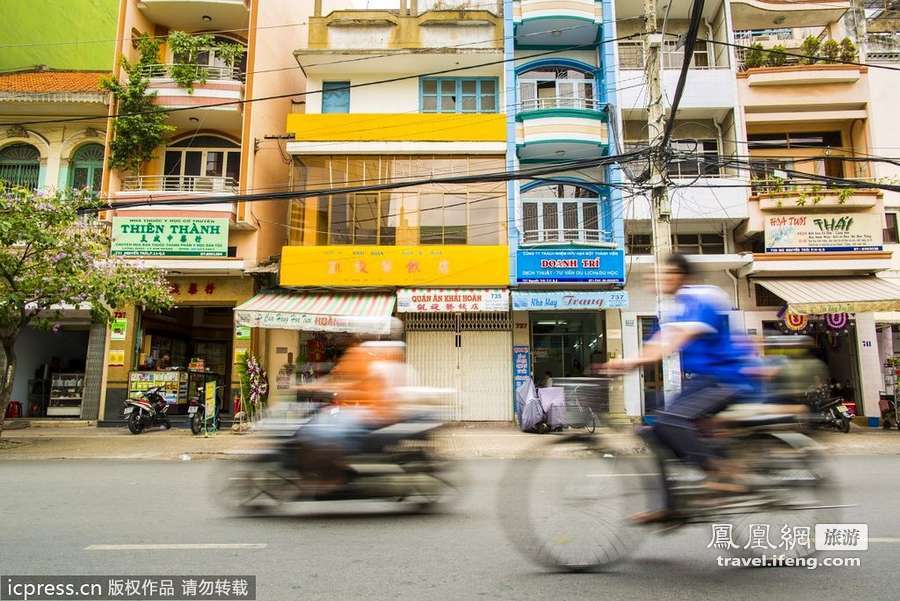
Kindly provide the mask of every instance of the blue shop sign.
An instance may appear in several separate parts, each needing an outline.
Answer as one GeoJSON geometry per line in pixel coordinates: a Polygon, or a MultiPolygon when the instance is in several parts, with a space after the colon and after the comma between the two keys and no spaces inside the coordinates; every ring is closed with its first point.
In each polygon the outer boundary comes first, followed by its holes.
{"type": "Polygon", "coordinates": [[[520,249],[517,253],[517,281],[523,283],[549,283],[572,282],[597,283],[625,283],[625,268],[624,251],[620,249],[592,248],[548,248],[546,249],[520,249]]]}
{"type": "Polygon", "coordinates": [[[545,311],[578,310],[621,309],[628,307],[629,300],[628,291],[563,291],[533,292],[513,291],[512,296],[512,308],[516,311],[545,311]]]}

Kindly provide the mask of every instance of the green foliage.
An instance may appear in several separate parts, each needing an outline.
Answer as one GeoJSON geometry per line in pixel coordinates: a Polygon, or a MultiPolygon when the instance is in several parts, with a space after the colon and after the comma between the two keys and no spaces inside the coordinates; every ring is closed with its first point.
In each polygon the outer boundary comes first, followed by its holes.
{"type": "Polygon", "coordinates": [[[844,63],[852,63],[858,61],[858,51],[852,40],[848,37],[844,37],[840,43],[840,49],[839,60],[844,63]]]}
{"type": "Polygon", "coordinates": [[[208,75],[204,65],[197,65],[197,59],[200,52],[210,50],[214,45],[214,37],[208,34],[196,35],[189,34],[182,31],[172,31],[168,37],[168,44],[172,51],[174,62],[170,70],[170,75],[178,85],[193,94],[195,83],[204,84],[208,75]]]}
{"type": "Polygon", "coordinates": [[[768,66],[773,67],[779,67],[784,65],[786,61],[785,48],[784,46],[779,44],[775,46],[768,52],[767,61],[768,66]]]}
{"type": "Polygon", "coordinates": [[[229,66],[233,67],[241,56],[247,51],[242,44],[218,41],[211,35],[207,34],[192,35],[181,31],[172,31],[168,37],[168,42],[173,54],[175,64],[170,68],[170,75],[177,84],[192,94],[195,84],[203,84],[207,82],[208,72],[205,64],[197,65],[199,55],[203,52],[214,52],[216,56],[229,66]]]}
{"type": "Polygon", "coordinates": [[[764,51],[763,46],[759,43],[755,43],[751,45],[744,58],[744,66],[748,69],[761,67],[764,63],[764,51]]]}
{"type": "Polygon", "coordinates": [[[817,36],[810,35],[805,38],[801,44],[800,53],[807,57],[802,60],[804,64],[814,64],[818,62],[817,59],[820,45],[820,41],[817,36]]]}
{"type": "Polygon", "coordinates": [[[154,104],[155,92],[148,91],[149,80],[148,69],[157,62],[160,44],[158,40],[144,34],[137,41],[139,56],[138,62],[133,64],[123,57],[122,66],[128,80],[123,83],[110,77],[101,80],[100,89],[112,93],[116,103],[117,116],[113,125],[113,137],[110,147],[110,164],[112,168],[138,174],[143,164],[152,159],[155,150],[175,128],[166,124],[166,115],[154,104]]]}
{"type": "Polygon", "coordinates": [[[846,204],[847,200],[853,195],[856,190],[853,188],[849,188],[845,187],[840,189],[838,193],[838,204],[842,205],[846,204]]]}
{"type": "Polygon", "coordinates": [[[819,55],[825,63],[835,63],[837,60],[841,52],[841,48],[837,41],[830,39],[821,44],[819,55]]]}
{"type": "Polygon", "coordinates": [[[8,401],[15,370],[14,344],[19,333],[26,325],[49,328],[58,316],[58,307],[65,305],[88,305],[95,320],[109,321],[112,310],[139,303],[151,309],[167,308],[171,303],[167,281],[161,271],[136,267],[122,260],[108,256],[109,232],[102,224],[81,214],[81,210],[95,211],[103,207],[101,201],[85,190],[62,190],[50,193],[8,186],[0,180],[0,350],[6,367],[0,375],[0,416],[8,401]]]}

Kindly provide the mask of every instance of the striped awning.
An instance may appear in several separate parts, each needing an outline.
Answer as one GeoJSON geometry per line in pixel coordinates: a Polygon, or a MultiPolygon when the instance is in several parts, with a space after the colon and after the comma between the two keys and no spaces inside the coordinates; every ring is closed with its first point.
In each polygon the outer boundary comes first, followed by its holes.
{"type": "Polygon", "coordinates": [[[854,313],[900,310],[900,288],[880,278],[871,276],[866,277],[795,278],[791,279],[755,279],[755,283],[765,288],[786,302],[791,313],[803,314],[854,313]]]}
{"type": "Polygon", "coordinates": [[[345,293],[300,293],[283,290],[261,292],[235,309],[235,324],[261,328],[375,334],[389,334],[395,299],[393,294],[345,293]]]}

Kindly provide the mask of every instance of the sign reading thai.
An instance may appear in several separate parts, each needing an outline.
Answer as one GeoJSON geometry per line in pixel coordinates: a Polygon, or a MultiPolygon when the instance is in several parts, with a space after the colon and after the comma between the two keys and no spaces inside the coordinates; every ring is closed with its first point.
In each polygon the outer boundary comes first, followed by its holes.
{"type": "Polygon", "coordinates": [[[491,289],[487,290],[465,289],[402,289],[397,291],[397,312],[406,312],[448,313],[457,312],[505,312],[509,310],[509,294],[507,290],[491,289]]]}
{"type": "Polygon", "coordinates": [[[469,286],[476,287],[505,286],[509,284],[509,260],[507,246],[370,246],[333,246],[289,246],[283,248],[280,272],[280,285],[285,286],[454,286],[469,286]]]}
{"type": "Polygon", "coordinates": [[[111,254],[118,256],[179,256],[220,257],[227,256],[228,238],[228,219],[222,218],[169,217],[161,218],[136,217],[113,217],[112,224],[111,254]]]}
{"type": "Polygon", "coordinates": [[[544,249],[520,249],[517,253],[517,262],[516,275],[519,282],[536,283],[571,282],[608,283],[624,283],[625,277],[624,251],[620,249],[592,248],[548,248],[544,249]]]}
{"type": "Polygon", "coordinates": [[[538,292],[525,292],[513,291],[512,296],[512,306],[514,311],[545,311],[619,309],[628,307],[629,299],[628,292],[622,291],[560,291],[538,292]]]}
{"type": "Polygon", "coordinates": [[[811,252],[877,251],[882,249],[882,216],[875,213],[827,213],[823,214],[789,215],[770,215],[765,218],[765,247],[767,253],[811,252]]]}

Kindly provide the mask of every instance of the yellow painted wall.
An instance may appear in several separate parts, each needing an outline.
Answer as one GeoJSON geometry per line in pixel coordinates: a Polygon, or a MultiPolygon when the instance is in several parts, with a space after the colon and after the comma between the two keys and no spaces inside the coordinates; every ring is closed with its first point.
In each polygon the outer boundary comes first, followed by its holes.
{"type": "Polygon", "coordinates": [[[316,142],[339,141],[402,141],[447,142],[506,141],[506,116],[498,113],[466,114],[441,114],[437,113],[405,114],[308,114],[292,113],[287,116],[286,132],[294,134],[297,141],[316,142]]]}

